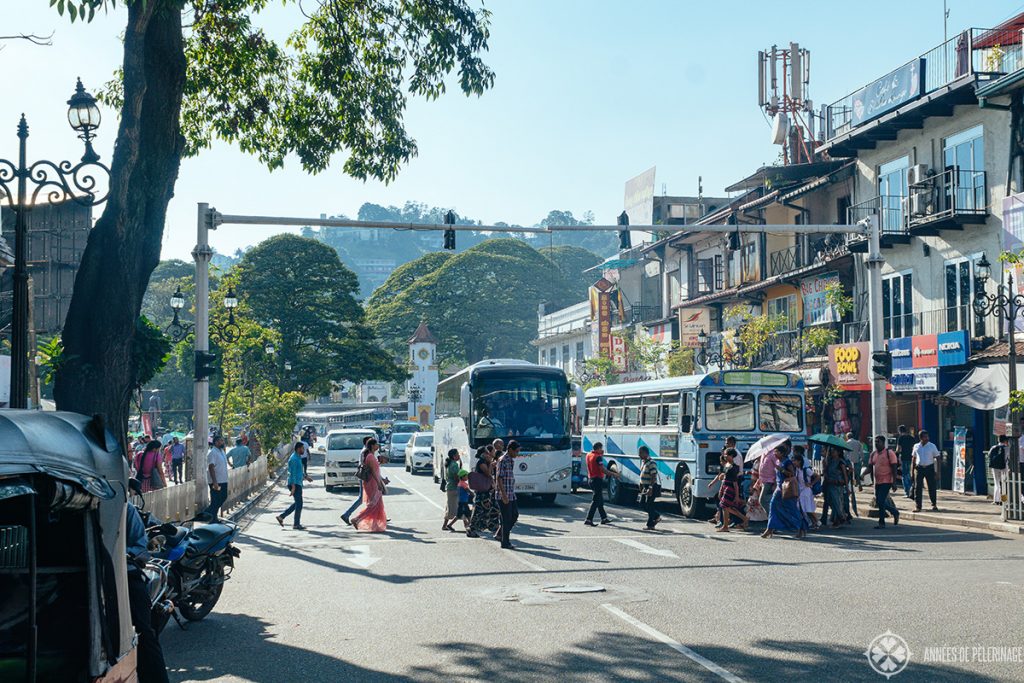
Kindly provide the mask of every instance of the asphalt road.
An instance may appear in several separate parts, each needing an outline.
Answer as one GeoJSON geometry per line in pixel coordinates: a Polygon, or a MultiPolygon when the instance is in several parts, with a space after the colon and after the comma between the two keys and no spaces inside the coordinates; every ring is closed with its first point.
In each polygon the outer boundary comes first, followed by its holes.
{"type": "MultiPolygon", "coordinates": [[[[764,541],[755,533],[714,533],[711,524],[666,516],[656,533],[641,530],[644,515],[634,508],[609,507],[615,523],[594,529],[582,525],[589,493],[560,497],[554,506],[524,503],[513,539],[519,550],[502,551],[496,541],[440,531],[444,495],[428,476],[412,476],[396,465],[385,468],[392,481],[386,503],[391,522],[387,534],[360,534],[339,522],[353,492],[326,493],[314,465],[315,484],[306,489],[305,532],[279,528],[273,517],[290,501],[284,487],[246,522],[241,542],[242,555],[214,613],[183,631],[171,624],[162,638],[172,679],[176,681],[598,681],[883,681],[865,655],[875,638],[890,631],[905,640],[911,656],[894,681],[1024,681],[1024,540],[990,533],[909,525],[875,531],[871,520],[858,520],[851,530],[814,534],[806,542],[780,536],[764,541]],[[600,592],[554,593],[553,586],[600,592]]],[[[890,662],[904,662],[898,640],[887,638],[875,652],[890,662]]]]}

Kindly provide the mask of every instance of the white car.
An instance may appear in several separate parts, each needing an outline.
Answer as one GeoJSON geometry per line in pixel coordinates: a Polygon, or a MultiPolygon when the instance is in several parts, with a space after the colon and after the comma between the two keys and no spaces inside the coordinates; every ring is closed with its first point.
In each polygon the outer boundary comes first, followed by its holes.
{"type": "Polygon", "coordinates": [[[433,432],[415,432],[405,448],[405,471],[414,473],[418,470],[432,470],[433,446],[433,432]]]}
{"type": "Polygon", "coordinates": [[[366,437],[376,437],[376,433],[370,429],[340,429],[331,431],[326,435],[325,476],[324,481],[325,489],[329,491],[336,487],[359,487],[359,482],[356,473],[359,462],[359,457],[363,449],[363,442],[366,437]]]}
{"type": "Polygon", "coordinates": [[[393,433],[390,440],[388,456],[391,463],[404,462],[406,447],[414,433],[393,433]]]}

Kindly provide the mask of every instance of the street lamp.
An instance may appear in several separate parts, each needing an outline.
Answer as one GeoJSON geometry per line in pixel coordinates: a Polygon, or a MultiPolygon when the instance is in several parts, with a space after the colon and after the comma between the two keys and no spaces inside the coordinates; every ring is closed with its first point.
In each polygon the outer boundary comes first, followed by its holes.
{"type": "MultiPolygon", "coordinates": [[[[179,285],[169,300],[169,304],[174,313],[172,321],[164,330],[174,343],[178,343],[194,330],[194,323],[184,323],[180,321],[179,312],[185,307],[185,298],[179,285]]],[[[238,307],[238,300],[232,288],[230,288],[223,301],[224,306],[228,311],[229,317],[227,323],[221,327],[213,326],[210,334],[223,344],[229,344],[237,341],[240,336],[240,329],[234,318],[233,310],[238,307]]],[[[267,347],[271,349],[266,353],[273,353],[273,347],[267,347]]]]}
{"type": "Polygon", "coordinates": [[[168,302],[173,312],[173,320],[165,330],[173,343],[177,344],[188,336],[194,328],[194,324],[181,322],[179,316],[180,311],[184,308],[185,303],[185,299],[180,286],[178,286],[168,302]]]}
{"type": "Polygon", "coordinates": [[[695,360],[698,364],[706,367],[710,365],[717,365],[721,370],[724,363],[724,359],[720,345],[718,351],[709,351],[708,345],[709,341],[709,336],[703,328],[698,333],[697,337],[700,348],[699,352],[695,355],[695,360]]]}
{"type": "MultiPolygon", "coordinates": [[[[1006,319],[1008,323],[1008,382],[1011,401],[1010,401],[1007,427],[1010,449],[1010,472],[1019,477],[1021,470],[1019,460],[1019,443],[1017,437],[1017,416],[1012,399],[1017,389],[1017,357],[1015,345],[1015,327],[1019,313],[1024,306],[1024,294],[1014,294],[1013,272],[1007,268],[1005,288],[1001,281],[994,296],[985,293],[985,285],[991,275],[991,266],[984,253],[981,258],[975,265],[975,297],[973,303],[974,313],[980,318],[994,315],[1000,320],[1006,319]]],[[[1009,503],[1013,498],[1011,494],[1003,508],[1004,519],[1007,515],[1009,503]]]]}
{"type": "Polygon", "coordinates": [[[79,78],[74,94],[68,101],[68,122],[85,144],[85,151],[79,163],[73,164],[69,161],[54,162],[42,160],[27,164],[27,141],[29,130],[26,118],[22,114],[17,127],[19,150],[17,163],[0,158],[0,200],[5,200],[15,215],[15,252],[12,323],[12,348],[10,408],[26,408],[29,382],[28,313],[29,307],[27,253],[27,215],[37,203],[42,192],[48,202],[73,201],[83,206],[92,207],[104,202],[109,195],[97,193],[96,170],[102,171],[109,178],[110,170],[102,164],[92,146],[93,133],[100,124],[101,116],[94,97],[86,91],[79,78]]]}
{"type": "Polygon", "coordinates": [[[412,417],[418,422],[419,421],[418,414],[418,403],[422,397],[422,390],[417,385],[413,385],[409,388],[408,395],[409,400],[413,405],[413,413],[412,417]]]}

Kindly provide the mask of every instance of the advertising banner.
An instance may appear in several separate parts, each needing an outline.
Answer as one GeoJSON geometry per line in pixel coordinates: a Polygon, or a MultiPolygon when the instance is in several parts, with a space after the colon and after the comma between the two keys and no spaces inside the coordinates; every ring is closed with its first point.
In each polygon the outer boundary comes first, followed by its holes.
{"type": "Polygon", "coordinates": [[[616,335],[611,335],[610,344],[610,356],[614,364],[617,371],[624,372],[628,369],[627,366],[628,361],[626,343],[623,337],[616,335]]]}
{"type": "Polygon", "coordinates": [[[938,391],[938,368],[909,368],[908,369],[894,370],[890,383],[894,392],[933,392],[938,391]]]}
{"type": "Polygon", "coordinates": [[[934,367],[938,366],[937,335],[918,335],[911,338],[912,342],[912,367],[917,368],[934,367]]]}
{"type": "Polygon", "coordinates": [[[803,319],[805,326],[839,322],[839,317],[834,307],[829,305],[826,300],[826,291],[830,284],[841,284],[837,272],[832,272],[801,280],[800,286],[803,308],[803,319]]]}
{"type": "Polygon", "coordinates": [[[829,345],[828,349],[829,370],[837,385],[846,390],[861,391],[871,390],[870,367],[871,359],[870,342],[858,342],[858,343],[829,345]]]}
{"type": "Polygon", "coordinates": [[[598,348],[600,357],[611,358],[611,298],[609,292],[597,292],[597,312],[598,348]]]}
{"type": "Polygon", "coordinates": [[[892,358],[892,365],[894,372],[900,370],[908,370],[913,368],[912,355],[912,341],[910,337],[903,337],[888,340],[887,346],[892,358]]]}
{"type": "Polygon", "coordinates": [[[938,366],[943,367],[950,366],[963,365],[967,363],[969,350],[969,338],[966,330],[937,334],[938,356],[938,366]]]}
{"type": "Polygon", "coordinates": [[[953,491],[960,493],[965,493],[966,465],[966,436],[967,428],[963,426],[954,426],[953,459],[953,491]]]}
{"type": "Polygon", "coordinates": [[[630,225],[651,225],[653,221],[653,203],[655,188],[656,167],[652,167],[627,181],[625,185],[624,202],[624,209],[628,216],[630,225]]]}
{"type": "Polygon", "coordinates": [[[710,329],[710,310],[706,308],[682,308],[678,310],[680,345],[685,348],[699,348],[698,334],[702,331],[708,333],[710,329]]]}

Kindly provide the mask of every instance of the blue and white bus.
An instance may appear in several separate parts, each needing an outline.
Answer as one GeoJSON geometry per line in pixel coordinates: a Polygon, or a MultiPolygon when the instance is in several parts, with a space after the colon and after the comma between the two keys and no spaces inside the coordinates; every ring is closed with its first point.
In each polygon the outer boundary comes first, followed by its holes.
{"type": "Polygon", "coordinates": [[[762,436],[772,433],[792,433],[796,438],[805,433],[806,412],[803,381],[799,376],[783,372],[726,370],[705,374],[599,387],[586,391],[583,433],[583,452],[590,452],[595,442],[604,442],[607,462],[618,466],[622,481],[609,479],[609,498],[623,504],[639,485],[639,447],[646,444],[657,464],[663,490],[674,493],[683,514],[688,517],[700,516],[713,492],[708,486],[720,469],[720,455],[727,436],[735,436],[741,453],[762,436]]]}
{"type": "Polygon", "coordinates": [[[521,444],[521,456],[516,465],[516,492],[534,495],[547,502],[553,502],[557,493],[570,493],[572,460],[571,442],[572,422],[570,397],[575,394],[582,401],[582,391],[569,383],[562,368],[542,366],[522,360],[496,359],[479,362],[438,383],[434,428],[434,477],[436,482],[442,470],[441,464],[449,448],[457,448],[467,469],[474,465],[473,455],[477,448],[499,438],[507,443],[513,439],[521,444]]]}

